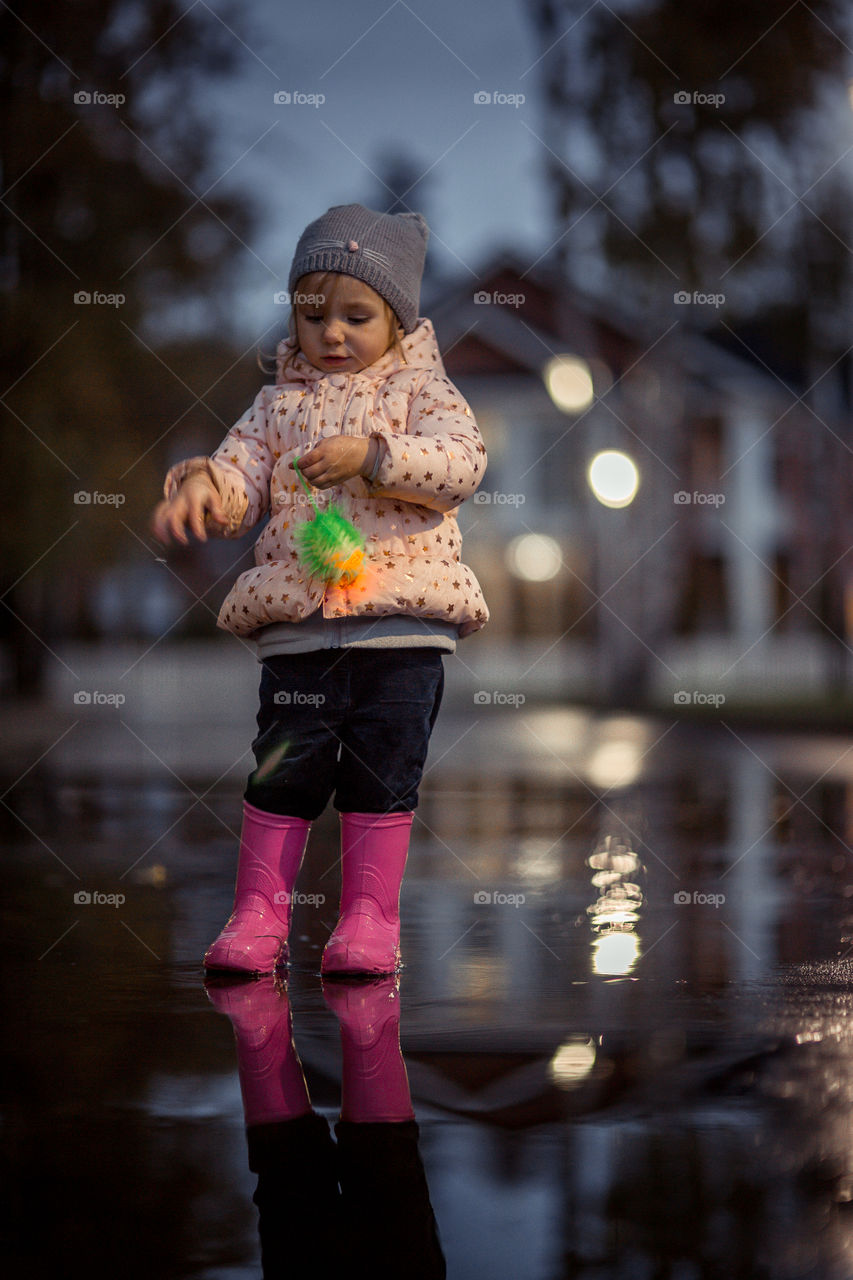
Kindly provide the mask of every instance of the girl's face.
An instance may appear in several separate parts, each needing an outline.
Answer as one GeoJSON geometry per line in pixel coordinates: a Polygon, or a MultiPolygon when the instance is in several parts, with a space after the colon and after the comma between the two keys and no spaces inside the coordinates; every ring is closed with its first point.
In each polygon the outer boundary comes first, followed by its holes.
{"type": "MultiPolygon", "coordinates": [[[[306,359],[315,367],[325,372],[356,373],[377,361],[392,344],[396,323],[395,317],[382,297],[366,284],[352,277],[335,272],[333,288],[327,287],[323,303],[296,303],[296,329],[299,346],[306,359]]],[[[312,273],[301,278],[297,286],[299,294],[319,297],[324,295],[311,289],[313,279],[318,285],[323,278],[320,273],[312,273]]],[[[327,282],[331,273],[323,273],[327,282]]]]}

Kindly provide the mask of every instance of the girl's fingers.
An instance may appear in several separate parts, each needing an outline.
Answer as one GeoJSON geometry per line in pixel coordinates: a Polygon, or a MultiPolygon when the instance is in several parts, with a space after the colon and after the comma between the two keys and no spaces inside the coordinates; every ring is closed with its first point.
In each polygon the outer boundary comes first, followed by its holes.
{"type": "Polygon", "coordinates": [[[162,503],[155,511],[151,524],[152,531],[155,537],[164,545],[168,545],[170,538],[171,531],[170,517],[166,503],[162,503]]]}
{"type": "Polygon", "coordinates": [[[184,521],[177,517],[177,512],[173,512],[170,517],[169,526],[172,536],[175,540],[183,545],[187,545],[188,540],[184,531],[184,521]]]}
{"type": "Polygon", "coordinates": [[[222,525],[227,523],[227,518],[218,496],[211,495],[210,501],[206,502],[202,510],[202,520],[205,528],[209,521],[222,525]]]}
{"type": "Polygon", "coordinates": [[[206,502],[202,502],[191,505],[188,514],[188,522],[192,531],[200,541],[207,541],[207,536],[205,526],[206,502]]]}
{"type": "Polygon", "coordinates": [[[174,509],[171,503],[164,502],[156,509],[151,522],[151,528],[154,535],[165,547],[173,540],[187,546],[188,541],[184,529],[187,516],[181,514],[180,509],[174,509]]]}

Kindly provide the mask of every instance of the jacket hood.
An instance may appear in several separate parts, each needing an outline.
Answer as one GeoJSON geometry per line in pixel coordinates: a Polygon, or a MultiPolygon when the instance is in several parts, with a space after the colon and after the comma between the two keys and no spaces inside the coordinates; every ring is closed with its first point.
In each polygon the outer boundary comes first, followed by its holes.
{"type": "MultiPolygon", "coordinates": [[[[400,340],[406,358],[405,363],[393,347],[389,348],[380,359],[356,374],[344,375],[376,382],[384,380],[391,374],[400,370],[412,370],[429,369],[442,376],[446,375],[432,324],[428,318],[422,318],[412,332],[400,340]]],[[[276,354],[276,384],[307,384],[331,376],[329,372],[312,366],[301,353],[285,368],[285,361],[297,348],[297,339],[289,337],[278,343],[276,354]]]]}

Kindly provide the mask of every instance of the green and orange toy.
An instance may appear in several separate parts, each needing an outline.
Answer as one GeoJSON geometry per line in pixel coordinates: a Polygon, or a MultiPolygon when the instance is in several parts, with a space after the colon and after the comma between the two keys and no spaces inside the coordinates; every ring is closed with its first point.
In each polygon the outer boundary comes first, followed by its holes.
{"type": "Polygon", "coordinates": [[[293,466],[314,508],[313,518],[300,524],[293,533],[302,565],[311,575],[323,579],[331,586],[350,586],[363,569],[365,541],[359,530],[350,522],[339,505],[333,501],[322,512],[299,467],[299,458],[294,458],[293,466]]]}

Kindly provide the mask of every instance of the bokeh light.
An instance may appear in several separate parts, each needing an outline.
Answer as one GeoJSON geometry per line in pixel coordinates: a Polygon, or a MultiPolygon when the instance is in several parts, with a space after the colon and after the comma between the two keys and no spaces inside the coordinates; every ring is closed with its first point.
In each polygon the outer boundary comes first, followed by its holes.
{"type": "Polygon", "coordinates": [[[580,412],[592,403],[594,396],[594,386],[591,370],[586,361],[567,354],[561,354],[552,358],[545,367],[543,375],[548,393],[557,407],[564,412],[571,413],[580,412]]]}
{"type": "Polygon", "coordinates": [[[528,581],[541,582],[554,578],[562,567],[562,556],[559,544],[552,538],[545,535],[526,533],[512,539],[506,549],[506,564],[512,574],[518,578],[528,581]]]}
{"type": "Polygon", "coordinates": [[[593,749],[588,758],[587,773],[591,785],[604,789],[631,786],[640,775],[645,752],[642,743],[625,738],[599,742],[593,749]]]}
{"type": "Polygon", "coordinates": [[[637,466],[628,455],[618,450],[605,450],[596,454],[589,465],[587,472],[588,483],[598,501],[609,508],[620,508],[629,505],[636,495],[640,480],[637,466]]]}

